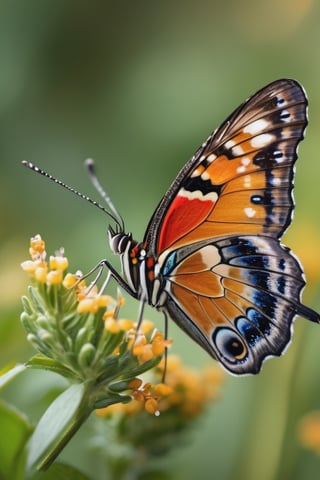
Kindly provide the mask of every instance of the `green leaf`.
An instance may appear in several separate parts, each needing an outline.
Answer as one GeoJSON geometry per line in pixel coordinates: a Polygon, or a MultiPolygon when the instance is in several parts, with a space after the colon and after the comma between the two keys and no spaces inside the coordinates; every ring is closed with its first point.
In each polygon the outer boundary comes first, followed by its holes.
{"type": "Polygon", "coordinates": [[[27,366],[30,367],[39,369],[48,370],[54,372],[63,376],[66,378],[71,379],[79,378],[73,371],[59,362],[54,359],[49,358],[40,354],[34,356],[27,362],[27,366]]]}
{"type": "Polygon", "coordinates": [[[34,469],[41,470],[46,469],[54,460],[91,413],[93,408],[90,401],[90,385],[82,383],[71,386],[59,396],[55,400],[46,411],[40,420],[30,440],[27,462],[27,467],[30,472],[34,469]]]}
{"type": "Polygon", "coordinates": [[[18,375],[27,369],[26,365],[20,364],[18,364],[13,367],[9,366],[5,368],[0,371],[0,388],[2,388],[5,386],[18,375]]]}
{"type": "Polygon", "coordinates": [[[0,423],[1,427],[0,444],[0,478],[8,480],[14,479],[19,480],[24,478],[23,473],[24,447],[31,433],[32,428],[25,417],[15,409],[1,401],[0,406],[0,423]]]}

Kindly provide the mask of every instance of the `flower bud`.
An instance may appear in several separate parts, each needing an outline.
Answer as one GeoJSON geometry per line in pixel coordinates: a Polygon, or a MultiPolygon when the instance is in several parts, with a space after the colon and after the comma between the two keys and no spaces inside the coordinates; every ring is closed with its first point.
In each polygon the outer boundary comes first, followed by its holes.
{"type": "Polygon", "coordinates": [[[81,367],[81,368],[85,369],[91,366],[96,354],[96,350],[94,346],[90,343],[85,343],[81,348],[79,353],[78,356],[78,362],[81,367]]]}

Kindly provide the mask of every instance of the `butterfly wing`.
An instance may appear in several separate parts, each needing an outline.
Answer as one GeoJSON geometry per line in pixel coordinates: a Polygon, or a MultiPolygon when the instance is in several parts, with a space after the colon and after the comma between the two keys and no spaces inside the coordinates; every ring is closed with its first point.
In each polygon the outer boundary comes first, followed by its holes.
{"type": "Polygon", "coordinates": [[[279,244],[279,238],[290,223],[293,206],[292,189],[297,146],[303,136],[307,121],[307,102],[303,89],[294,80],[279,80],[262,89],[240,106],[208,139],[181,171],[160,203],[149,224],[145,237],[146,253],[158,259],[162,276],[166,279],[167,300],[165,308],[173,319],[195,340],[230,371],[237,374],[258,372],[264,359],[269,356],[280,355],[290,340],[292,320],[299,314],[313,321],[320,322],[317,314],[300,303],[302,289],[305,284],[300,264],[289,250],[279,244]]]}
{"type": "Polygon", "coordinates": [[[144,240],[151,255],[158,256],[164,251],[203,240],[225,235],[246,234],[263,234],[279,238],[290,222],[293,207],[292,186],[297,145],[302,138],[307,122],[306,108],[307,102],[303,89],[296,81],[287,79],[274,82],[258,92],[241,105],[208,139],[181,171],[158,206],[149,224],[144,240]]]}
{"type": "Polygon", "coordinates": [[[319,323],[319,315],[301,304],[299,298],[305,284],[300,264],[288,249],[280,245],[278,240],[264,236],[230,236],[205,245],[190,253],[187,248],[179,249],[176,253],[175,261],[171,261],[172,269],[166,272],[168,299],[166,308],[171,317],[196,341],[211,355],[222,363],[225,368],[235,374],[258,373],[265,357],[280,355],[291,339],[291,327],[294,317],[298,314],[319,323]]]}

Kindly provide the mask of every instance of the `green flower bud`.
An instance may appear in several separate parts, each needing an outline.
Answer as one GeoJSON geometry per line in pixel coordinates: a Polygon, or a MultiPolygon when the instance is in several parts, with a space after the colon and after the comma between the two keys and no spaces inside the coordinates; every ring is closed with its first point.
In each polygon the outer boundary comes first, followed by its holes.
{"type": "Polygon", "coordinates": [[[74,349],[75,353],[79,353],[83,345],[90,343],[91,344],[90,340],[91,340],[93,333],[94,332],[86,327],[81,327],[83,328],[80,328],[76,336],[75,342],[74,345],[74,349]]]}
{"type": "Polygon", "coordinates": [[[90,343],[85,343],[81,348],[81,349],[78,356],[78,362],[81,368],[85,369],[91,366],[96,354],[96,350],[94,346],[90,343]]]}

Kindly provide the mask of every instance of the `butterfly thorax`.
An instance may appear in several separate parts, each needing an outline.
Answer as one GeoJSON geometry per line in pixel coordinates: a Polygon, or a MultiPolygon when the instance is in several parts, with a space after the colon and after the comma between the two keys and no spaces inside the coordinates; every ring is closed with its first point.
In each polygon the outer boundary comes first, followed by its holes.
{"type": "Polygon", "coordinates": [[[124,285],[136,298],[141,299],[156,308],[161,308],[165,303],[167,296],[164,286],[166,282],[160,272],[159,264],[154,257],[147,254],[147,249],[145,244],[137,241],[132,238],[132,234],[123,232],[116,233],[109,229],[109,239],[110,247],[114,253],[120,256],[124,285]]]}

